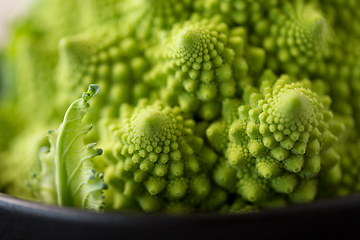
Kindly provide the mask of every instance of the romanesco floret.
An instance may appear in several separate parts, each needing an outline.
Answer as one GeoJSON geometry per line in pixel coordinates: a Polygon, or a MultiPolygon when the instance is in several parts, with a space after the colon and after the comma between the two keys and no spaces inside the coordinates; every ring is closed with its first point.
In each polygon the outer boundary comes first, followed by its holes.
{"type": "MultiPolygon", "coordinates": [[[[114,209],[125,209],[129,205],[138,205],[143,211],[151,211],[162,210],[172,212],[178,209],[186,209],[190,211],[200,207],[213,190],[210,177],[210,173],[217,159],[217,155],[208,147],[204,143],[203,139],[193,134],[197,124],[191,119],[186,119],[179,107],[172,108],[158,101],[151,104],[145,99],[140,101],[135,108],[126,108],[122,113],[122,118],[112,126],[113,133],[116,138],[112,151],[116,160],[105,172],[105,177],[113,189],[116,200],[121,195],[122,201],[114,200],[114,209]]],[[[208,205],[219,206],[225,199],[220,197],[220,201],[208,205]]]]}
{"type": "Polygon", "coordinates": [[[149,65],[143,56],[141,45],[133,38],[114,31],[114,25],[103,25],[93,30],[84,32],[77,35],[62,38],[59,43],[59,62],[58,67],[59,74],[58,76],[57,87],[67,89],[70,91],[58,96],[60,102],[68,104],[67,98],[73,99],[79,91],[78,87],[92,83],[101,84],[104,90],[110,93],[100,97],[94,104],[96,108],[101,108],[100,104],[108,103],[108,106],[113,106],[115,112],[121,103],[128,102],[134,102],[143,97],[148,97],[149,93],[148,88],[140,80],[149,65]]]}
{"type": "Polygon", "coordinates": [[[191,10],[191,1],[187,0],[156,0],[158,1],[150,0],[127,0],[125,1],[117,1],[119,5],[118,8],[120,13],[124,16],[125,20],[131,26],[127,28],[134,36],[140,39],[146,39],[151,42],[159,33],[159,31],[166,29],[171,29],[173,25],[178,22],[185,21],[189,17],[191,10]],[[128,11],[132,14],[127,15],[128,11]]]}
{"type": "MultiPolygon", "coordinates": [[[[247,100],[248,104],[239,104],[238,109],[239,116],[230,123],[229,118],[232,114],[224,114],[223,119],[212,124],[207,130],[208,139],[212,145],[223,152],[227,159],[226,164],[223,163],[214,170],[214,181],[230,191],[236,192],[246,200],[251,202],[262,201],[275,193],[288,195],[293,202],[311,201],[315,198],[317,191],[317,177],[323,165],[326,171],[339,164],[339,154],[332,148],[338,141],[338,137],[332,133],[329,127],[329,123],[332,119],[332,113],[329,109],[329,98],[325,96],[320,96],[315,92],[311,91],[311,83],[307,80],[292,82],[288,76],[283,75],[275,82],[264,80],[261,85],[261,92],[253,92],[247,100]],[[227,131],[228,135],[218,136],[227,131]],[[231,169],[230,166],[237,170],[231,169]]],[[[237,112],[233,106],[233,113],[237,112]]]]}
{"type": "Polygon", "coordinates": [[[194,5],[195,9],[200,12],[207,16],[216,13],[223,15],[228,21],[235,25],[245,25],[251,27],[258,22],[266,17],[266,12],[270,7],[274,7],[278,5],[278,0],[260,0],[256,1],[248,0],[225,0],[221,1],[213,0],[195,0],[194,5]]]}
{"type": "Polygon", "coordinates": [[[228,97],[233,97],[237,95],[237,85],[235,78],[242,77],[241,74],[245,75],[247,65],[244,56],[244,41],[242,37],[243,31],[230,30],[227,24],[223,22],[221,17],[217,16],[210,18],[202,18],[198,15],[193,15],[190,19],[181,24],[175,24],[166,40],[166,49],[156,47],[147,51],[147,56],[154,61],[156,60],[156,65],[151,71],[146,74],[144,80],[152,85],[163,87],[162,92],[162,98],[166,101],[173,105],[179,105],[181,109],[187,112],[194,112],[200,109],[200,117],[207,120],[214,119],[219,112],[220,108],[219,100],[228,97]],[[240,64],[245,65],[243,70],[236,67],[240,64]]]}
{"type": "Polygon", "coordinates": [[[312,3],[305,4],[303,1],[294,1],[294,3],[285,3],[280,9],[269,10],[269,22],[264,23],[264,28],[260,34],[264,34],[262,46],[269,52],[268,67],[274,70],[283,69],[290,74],[297,75],[301,74],[304,70],[308,73],[326,71],[324,59],[328,56],[328,43],[330,36],[330,30],[328,24],[319,9],[312,3]]]}
{"type": "Polygon", "coordinates": [[[335,171],[340,171],[342,175],[341,178],[341,183],[338,188],[335,189],[335,193],[331,193],[334,195],[344,196],[360,190],[359,179],[359,172],[360,168],[359,163],[357,160],[359,155],[358,151],[359,145],[359,141],[352,143],[348,143],[347,147],[342,146],[337,149],[341,156],[341,167],[342,171],[338,169],[335,171]]]}
{"type": "Polygon", "coordinates": [[[308,73],[315,71],[325,71],[325,64],[322,60],[323,56],[327,54],[327,42],[329,39],[330,30],[326,21],[317,5],[316,1],[305,1],[301,0],[293,1],[261,1],[240,0],[210,1],[198,0],[195,5],[199,11],[204,12],[207,16],[216,13],[221,13],[233,23],[240,24],[246,24],[248,27],[250,41],[253,42],[267,50],[267,67],[277,71],[282,70],[289,74],[302,74],[304,70],[308,73]]]}

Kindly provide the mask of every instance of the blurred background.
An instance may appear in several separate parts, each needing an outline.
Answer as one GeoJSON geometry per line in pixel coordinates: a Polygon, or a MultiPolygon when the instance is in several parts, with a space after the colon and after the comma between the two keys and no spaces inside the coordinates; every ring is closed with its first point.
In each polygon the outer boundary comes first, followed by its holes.
{"type": "Polygon", "coordinates": [[[10,24],[17,18],[19,18],[25,14],[29,8],[33,1],[34,0],[0,0],[0,49],[3,43],[4,43],[6,34],[10,24]]]}

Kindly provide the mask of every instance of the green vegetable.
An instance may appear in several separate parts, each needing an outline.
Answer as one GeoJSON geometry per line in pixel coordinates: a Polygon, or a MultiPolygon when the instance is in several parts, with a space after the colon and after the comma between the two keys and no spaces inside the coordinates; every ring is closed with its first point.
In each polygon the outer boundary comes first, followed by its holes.
{"type": "Polygon", "coordinates": [[[40,153],[41,167],[41,172],[34,175],[29,184],[38,199],[46,203],[56,203],[60,206],[75,206],[85,208],[98,210],[103,208],[103,201],[102,190],[106,189],[106,185],[101,178],[101,174],[96,174],[92,162],[92,158],[102,154],[102,150],[94,148],[95,144],[84,145],[84,137],[90,130],[92,126],[84,126],[81,122],[89,107],[88,100],[99,91],[98,85],[90,85],[88,91],[79,99],[71,104],[65,115],[64,120],[58,130],[50,130],[48,133],[48,138],[51,146],[50,150],[42,149],[40,153]]]}
{"type": "Polygon", "coordinates": [[[98,210],[102,208],[121,211],[166,212],[175,213],[205,211],[240,213],[315,201],[320,199],[351,194],[360,190],[359,177],[360,167],[358,149],[360,141],[360,3],[355,0],[167,0],[87,0],[54,0],[50,3],[44,0],[38,0],[27,19],[14,24],[7,43],[2,51],[0,110],[0,190],[17,197],[63,206],[74,206],[98,210]],[[101,89],[89,109],[88,101],[97,92],[98,85],[101,89]],[[89,90],[78,101],[72,102],[90,84],[89,90]],[[59,130],[48,132],[48,143],[45,138],[46,130],[59,125],[59,130]],[[95,141],[103,150],[95,148],[95,141]]]}
{"type": "Polygon", "coordinates": [[[341,130],[345,128],[341,122],[332,120],[332,112],[328,110],[329,106],[329,96],[320,96],[311,90],[311,82],[304,80],[292,83],[288,76],[284,75],[273,83],[265,80],[260,85],[261,93],[253,92],[246,101],[249,104],[242,104],[238,102],[224,102],[223,109],[234,112],[230,114],[225,111],[222,119],[212,124],[207,130],[207,135],[211,144],[224,153],[228,161],[220,165],[214,172],[214,179],[217,184],[239,194],[246,200],[252,202],[262,201],[269,198],[275,193],[289,195],[289,200],[295,202],[310,202],[316,197],[318,180],[317,176],[320,171],[325,172],[339,164],[340,156],[333,147],[338,141],[338,137],[332,133],[329,124],[338,125],[341,130]],[[239,116],[229,120],[229,116],[235,116],[238,110],[239,116]],[[233,179],[230,181],[224,181],[225,177],[233,179]],[[306,190],[302,189],[304,185],[308,186],[306,190]],[[225,131],[229,135],[221,135],[225,131]],[[238,109],[233,104],[239,105],[238,109]]]}
{"type": "Polygon", "coordinates": [[[203,206],[209,196],[215,190],[211,183],[210,172],[217,160],[217,156],[214,151],[204,144],[204,140],[194,134],[197,127],[193,119],[185,119],[179,107],[172,108],[158,101],[151,104],[145,99],[140,101],[136,107],[122,105],[121,118],[113,123],[112,130],[115,140],[112,144],[106,143],[112,147],[113,156],[109,159],[114,158],[113,162],[106,168],[105,179],[110,185],[116,200],[113,207],[117,209],[127,210],[128,206],[138,206],[145,211],[151,211],[164,210],[169,212],[190,211],[196,208],[214,208],[220,206],[225,200],[224,196],[213,200],[207,206],[203,206]]]}

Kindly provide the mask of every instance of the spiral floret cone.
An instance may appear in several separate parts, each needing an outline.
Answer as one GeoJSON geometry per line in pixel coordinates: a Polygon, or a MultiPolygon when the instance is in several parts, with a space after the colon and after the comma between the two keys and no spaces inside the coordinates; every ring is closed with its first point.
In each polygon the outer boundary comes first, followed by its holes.
{"type": "Polygon", "coordinates": [[[195,14],[187,21],[183,23],[175,24],[173,28],[168,34],[165,45],[156,47],[147,51],[147,57],[156,63],[156,67],[145,75],[145,81],[154,86],[161,86],[162,99],[173,105],[179,105],[182,110],[186,112],[198,112],[199,117],[206,120],[211,120],[216,118],[219,114],[221,101],[226,98],[234,97],[239,94],[238,90],[237,83],[246,74],[247,68],[244,52],[245,43],[241,31],[230,30],[229,26],[223,22],[221,17],[217,16],[210,18],[203,18],[195,14]],[[239,64],[245,65],[243,71],[238,69],[239,64]],[[163,53],[159,55],[159,50],[163,53]]]}
{"type": "MultiPolygon", "coordinates": [[[[217,160],[217,155],[203,143],[203,139],[193,134],[196,127],[195,121],[184,118],[179,107],[172,108],[160,102],[150,104],[146,101],[140,101],[135,109],[129,109],[129,113],[124,113],[125,117],[122,122],[122,127],[114,131],[116,138],[112,152],[118,161],[113,167],[113,172],[109,173],[109,182],[115,182],[111,186],[118,195],[123,195],[134,205],[145,211],[174,211],[181,210],[180,206],[189,209],[197,209],[206,201],[206,197],[213,191],[210,178],[210,171],[217,160]],[[206,160],[200,157],[206,155],[206,160]]],[[[119,209],[126,208],[126,205],[118,204],[115,208],[119,209]]],[[[221,203],[216,201],[211,206],[216,207],[221,203]]],[[[222,197],[219,201],[225,201],[222,197]]]]}
{"type": "Polygon", "coordinates": [[[325,59],[329,58],[329,43],[331,40],[331,30],[327,21],[321,12],[317,9],[315,5],[310,3],[304,3],[304,1],[296,1],[293,3],[284,4],[282,8],[275,8],[269,11],[270,19],[266,22],[269,30],[263,32],[264,36],[262,43],[263,47],[269,52],[268,66],[274,70],[282,70],[289,74],[295,75],[308,76],[305,74],[325,74],[326,70],[326,64],[325,59]]]}
{"type": "Polygon", "coordinates": [[[216,138],[208,134],[208,141],[215,146],[222,146],[222,151],[227,159],[217,165],[214,177],[215,182],[229,191],[240,195],[245,201],[258,202],[271,199],[275,194],[285,197],[286,201],[295,202],[305,202],[312,201],[317,195],[320,172],[324,175],[339,167],[339,155],[335,149],[338,139],[338,135],[345,129],[342,122],[333,119],[333,115],[329,108],[329,97],[317,93],[318,89],[307,80],[293,82],[288,75],[284,75],[272,83],[267,80],[262,81],[259,92],[255,91],[245,99],[245,104],[238,103],[238,117],[232,119],[231,123],[225,124],[228,120],[224,117],[216,123],[210,125],[207,131],[213,133],[217,129],[218,134],[213,134],[216,138]],[[218,126],[227,126],[228,135],[227,144],[219,144],[226,141],[220,138],[222,129],[218,126]],[[234,184],[234,173],[237,179],[234,184]],[[304,186],[310,186],[308,191],[304,186]],[[233,168],[236,173],[228,168],[233,168]]]}
{"type": "Polygon", "coordinates": [[[332,113],[325,106],[318,94],[312,91],[305,85],[306,81],[291,83],[287,76],[283,76],[274,84],[273,88],[265,88],[262,99],[258,100],[257,106],[252,108],[248,112],[250,122],[247,123],[246,133],[250,139],[248,146],[252,155],[256,158],[261,158],[269,155],[278,162],[280,168],[284,168],[286,171],[300,174],[303,177],[309,178],[317,175],[320,170],[321,162],[321,154],[337,143],[337,138],[329,129],[328,121],[332,119],[332,113]],[[329,140],[332,144],[324,144],[329,140]],[[312,169],[306,166],[313,165],[312,169]]]}

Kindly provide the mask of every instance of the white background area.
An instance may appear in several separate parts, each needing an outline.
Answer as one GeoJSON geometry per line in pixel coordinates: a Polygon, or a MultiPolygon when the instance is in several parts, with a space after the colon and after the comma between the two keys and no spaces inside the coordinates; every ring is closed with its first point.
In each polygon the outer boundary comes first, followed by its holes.
{"type": "Polygon", "coordinates": [[[27,11],[31,5],[33,1],[34,0],[0,0],[0,49],[4,41],[9,27],[11,23],[12,22],[16,19],[26,14],[27,11]]]}

